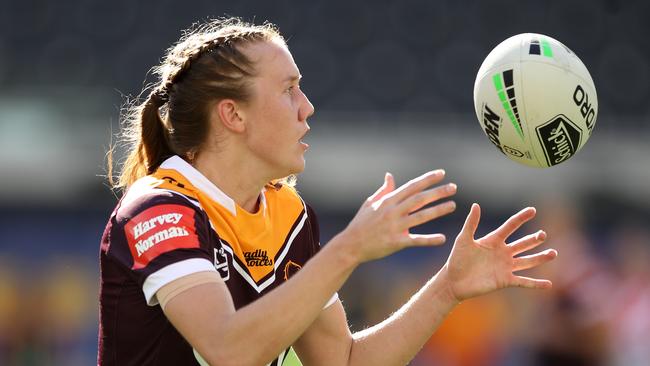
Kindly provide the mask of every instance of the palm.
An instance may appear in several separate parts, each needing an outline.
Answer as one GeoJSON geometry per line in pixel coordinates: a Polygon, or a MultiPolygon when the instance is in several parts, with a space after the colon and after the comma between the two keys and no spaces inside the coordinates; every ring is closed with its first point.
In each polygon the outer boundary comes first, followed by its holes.
{"type": "Polygon", "coordinates": [[[510,244],[506,244],[506,239],[527,221],[533,218],[535,214],[535,209],[525,209],[514,215],[499,228],[482,238],[474,240],[474,236],[480,217],[480,209],[478,205],[474,205],[461,232],[457,238],[447,264],[448,277],[452,291],[458,300],[462,300],[490,292],[502,288],[514,286],[533,288],[546,288],[551,286],[550,281],[516,276],[513,272],[535,267],[554,258],[557,253],[553,250],[549,250],[528,256],[514,257],[519,254],[536,247],[544,241],[545,234],[540,232],[526,236],[510,244]]]}

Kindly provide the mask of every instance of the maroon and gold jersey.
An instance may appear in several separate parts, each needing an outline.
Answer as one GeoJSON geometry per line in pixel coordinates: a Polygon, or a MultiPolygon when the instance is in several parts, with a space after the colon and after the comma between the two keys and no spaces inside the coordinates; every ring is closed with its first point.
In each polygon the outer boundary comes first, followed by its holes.
{"type": "MultiPolygon", "coordinates": [[[[319,251],[319,231],[316,216],[309,206],[304,203],[293,188],[283,185],[267,185],[261,193],[258,213],[250,213],[244,210],[199,172],[179,157],[171,157],[163,163],[156,172],[135,182],[120,201],[109,219],[101,242],[100,259],[101,277],[99,346],[98,361],[99,365],[199,365],[200,357],[168,321],[158,303],[156,293],[163,286],[179,278],[195,272],[216,271],[226,283],[237,309],[252,302],[287,280],[319,251]]],[[[271,365],[281,365],[285,355],[285,350],[271,365]]]]}

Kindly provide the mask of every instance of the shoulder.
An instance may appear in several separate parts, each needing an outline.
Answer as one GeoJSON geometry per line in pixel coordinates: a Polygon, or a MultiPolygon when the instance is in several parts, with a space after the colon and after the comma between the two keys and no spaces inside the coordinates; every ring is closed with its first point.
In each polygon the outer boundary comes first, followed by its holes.
{"type": "Polygon", "coordinates": [[[151,258],[166,251],[180,248],[199,247],[200,238],[206,239],[209,235],[209,222],[206,214],[197,201],[190,197],[169,189],[163,189],[150,184],[146,181],[135,183],[126,193],[120,201],[109,222],[110,230],[111,246],[115,251],[119,248],[126,248],[134,257],[143,257],[144,252],[152,252],[151,258]]]}
{"type": "Polygon", "coordinates": [[[123,223],[132,219],[145,212],[158,213],[162,213],[174,211],[181,211],[187,214],[192,213],[201,213],[202,209],[198,201],[194,198],[174,190],[162,188],[157,185],[156,179],[146,177],[133,184],[121,199],[115,214],[117,221],[123,223]]]}
{"type": "Polygon", "coordinates": [[[105,235],[107,244],[104,250],[110,257],[115,258],[125,266],[134,270],[143,270],[146,275],[150,274],[166,265],[185,259],[199,257],[207,257],[203,252],[208,250],[211,244],[210,228],[207,215],[193,198],[171,190],[134,184],[126,193],[111,217],[105,235]],[[178,249],[183,249],[181,255],[175,255],[178,249]]]}

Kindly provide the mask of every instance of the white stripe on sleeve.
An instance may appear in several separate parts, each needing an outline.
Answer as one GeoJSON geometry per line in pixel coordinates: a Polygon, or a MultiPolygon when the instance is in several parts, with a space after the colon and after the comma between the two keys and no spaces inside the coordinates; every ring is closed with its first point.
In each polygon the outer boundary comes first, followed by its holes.
{"type": "Polygon", "coordinates": [[[193,273],[207,271],[216,271],[213,263],[206,259],[202,258],[191,258],[168,265],[149,275],[145,280],[143,287],[144,296],[149,306],[153,306],[158,305],[158,299],[154,296],[158,290],[165,285],[179,278],[193,273]]]}
{"type": "Polygon", "coordinates": [[[334,294],[323,308],[324,309],[328,308],[330,306],[335,303],[338,299],[338,293],[334,293],[334,294]]]}

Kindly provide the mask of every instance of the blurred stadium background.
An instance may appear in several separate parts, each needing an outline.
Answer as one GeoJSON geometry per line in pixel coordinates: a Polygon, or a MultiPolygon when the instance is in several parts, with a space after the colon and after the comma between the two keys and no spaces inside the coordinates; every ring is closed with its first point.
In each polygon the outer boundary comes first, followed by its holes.
{"type": "MultiPolygon", "coordinates": [[[[119,129],[119,113],[126,96],[137,96],[146,80],[145,75],[172,42],[194,21],[228,14],[259,22],[269,20],[279,25],[303,74],[303,86],[318,111],[310,123],[308,165],[297,186],[320,214],[323,243],[346,225],[360,203],[380,184],[385,171],[392,171],[400,182],[429,169],[442,167],[459,186],[457,213],[421,229],[445,232],[452,242],[472,201],[483,204],[484,219],[479,230],[485,232],[522,206],[537,205],[540,216],[527,229],[546,228],[550,245],[560,250],[560,259],[535,274],[553,278],[556,288],[546,292],[511,290],[465,302],[455,310],[411,365],[649,365],[650,361],[650,145],[650,2],[641,0],[519,1],[440,0],[316,1],[199,1],[1,0],[0,13],[0,365],[87,365],[95,362],[97,325],[98,245],[106,220],[117,199],[105,182],[105,154],[119,129]],[[521,32],[538,32],[554,37],[574,50],[590,70],[599,94],[600,110],[594,135],[578,155],[553,169],[537,170],[515,164],[497,152],[480,129],[472,108],[473,80],[484,57],[500,40],[521,32]]],[[[354,331],[385,319],[437,270],[449,254],[450,243],[441,248],[413,249],[359,268],[340,292],[354,331]]]]}

